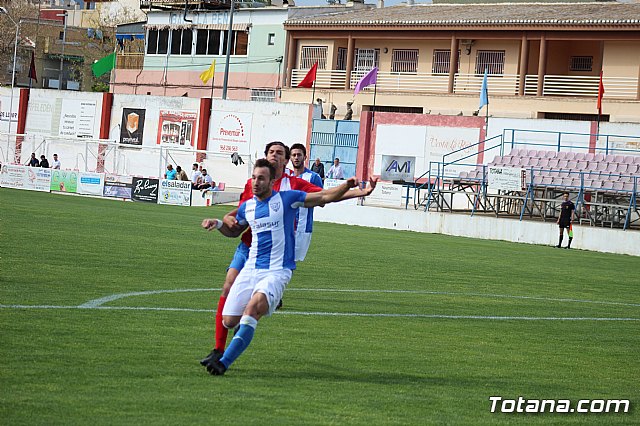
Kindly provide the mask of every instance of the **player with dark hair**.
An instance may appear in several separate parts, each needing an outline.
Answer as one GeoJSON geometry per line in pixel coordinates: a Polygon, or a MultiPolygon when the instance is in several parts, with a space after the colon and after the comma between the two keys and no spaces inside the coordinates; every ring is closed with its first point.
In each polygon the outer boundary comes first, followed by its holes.
{"type": "Polygon", "coordinates": [[[222,375],[250,344],[259,320],[273,313],[287,285],[296,266],[294,258],[295,254],[294,226],[297,209],[302,206],[309,208],[338,201],[344,198],[350,188],[359,187],[357,178],[351,178],[341,185],[332,189],[314,193],[307,193],[295,190],[278,192],[273,190],[275,181],[276,171],[268,160],[260,159],[255,164],[251,179],[253,197],[240,205],[236,213],[237,225],[235,230],[222,221],[210,218],[210,228],[215,228],[227,236],[237,236],[251,224],[252,240],[249,255],[245,265],[232,287],[223,311],[223,322],[225,327],[232,328],[239,324],[239,329],[221,358],[212,358],[205,365],[209,373],[216,375],[222,375]]]}
{"type": "Polygon", "coordinates": [[[573,239],[572,221],[573,213],[575,210],[575,206],[573,202],[569,200],[569,192],[564,192],[562,196],[564,201],[561,204],[561,209],[559,217],[557,223],[559,226],[559,240],[558,244],[555,248],[561,248],[562,240],[563,242],[564,229],[567,229],[567,233],[569,238],[568,244],[565,248],[570,250],[571,243],[573,239]]]}
{"type": "MultiPolygon", "coordinates": [[[[310,245],[313,228],[313,208],[300,207],[296,219],[296,252],[295,261],[304,261],[310,245]]],[[[319,187],[323,187],[323,182],[321,176],[306,167],[307,155],[306,147],[300,143],[292,144],[290,149],[291,155],[291,162],[294,168],[292,172],[288,169],[292,175],[303,179],[319,187]]]]}

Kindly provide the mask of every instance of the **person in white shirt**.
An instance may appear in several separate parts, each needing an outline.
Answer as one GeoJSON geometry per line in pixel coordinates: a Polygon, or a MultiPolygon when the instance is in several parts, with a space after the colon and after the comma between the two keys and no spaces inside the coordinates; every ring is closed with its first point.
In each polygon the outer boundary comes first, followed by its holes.
{"type": "Polygon", "coordinates": [[[201,183],[201,178],[202,174],[200,170],[199,171],[199,167],[198,163],[194,163],[192,166],[192,175],[191,177],[192,187],[195,188],[195,186],[200,184],[201,183]]]}
{"type": "Polygon", "coordinates": [[[58,156],[57,154],[53,154],[52,169],[59,169],[61,168],[61,164],[59,160],[58,161],[58,156]]]}
{"type": "Polygon", "coordinates": [[[344,174],[339,158],[335,158],[334,163],[329,170],[328,175],[327,173],[327,178],[332,179],[344,179],[344,174]]]}

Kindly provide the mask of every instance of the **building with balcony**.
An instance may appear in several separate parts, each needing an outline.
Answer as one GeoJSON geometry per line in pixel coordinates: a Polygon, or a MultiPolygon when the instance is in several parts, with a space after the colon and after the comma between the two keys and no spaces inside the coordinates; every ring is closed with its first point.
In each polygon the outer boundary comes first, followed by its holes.
{"type": "MultiPolygon", "coordinates": [[[[111,92],[118,93],[220,98],[222,94],[227,48],[227,38],[230,16],[230,2],[191,1],[187,3],[164,0],[145,0],[140,6],[147,10],[146,38],[143,52],[122,51],[118,53],[117,67],[111,81],[111,92]],[[214,79],[205,84],[199,79],[200,74],[210,66],[213,60],[217,61],[214,79]]],[[[254,3],[250,4],[238,2],[242,6],[234,11],[228,79],[227,99],[271,101],[279,100],[284,70],[284,56],[287,39],[283,24],[287,19],[324,13],[370,7],[363,4],[293,7],[286,5],[266,6],[254,3]]]]}
{"type": "Polygon", "coordinates": [[[354,97],[354,87],[363,75],[375,67],[380,68],[375,88],[376,110],[454,115],[478,115],[479,95],[485,70],[488,74],[489,115],[503,117],[595,120],[598,114],[597,102],[601,71],[604,90],[601,121],[640,122],[640,3],[596,3],[418,4],[345,11],[336,14],[288,19],[284,26],[287,32],[286,77],[281,100],[291,102],[310,102],[311,90],[296,87],[314,63],[318,63],[315,97],[320,97],[326,105],[334,104],[338,109],[335,117],[344,115],[346,102],[353,101],[354,117],[373,107],[374,85],[354,97]]]}

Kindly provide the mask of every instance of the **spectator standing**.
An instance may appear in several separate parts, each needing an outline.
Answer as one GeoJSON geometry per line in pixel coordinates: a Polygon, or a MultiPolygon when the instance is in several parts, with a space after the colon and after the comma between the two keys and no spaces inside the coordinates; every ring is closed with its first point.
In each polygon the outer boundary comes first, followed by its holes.
{"type": "Polygon", "coordinates": [[[54,169],[59,169],[61,168],[61,164],[58,158],[58,156],[57,154],[53,154],[53,158],[52,167],[54,169]]]}
{"type": "Polygon", "coordinates": [[[328,175],[327,173],[327,178],[338,179],[344,179],[344,174],[339,158],[335,158],[334,163],[329,170],[328,175]]]}
{"type": "Polygon", "coordinates": [[[185,171],[183,170],[182,170],[181,166],[177,166],[176,169],[177,175],[177,179],[181,181],[189,181],[189,179],[185,171]]]}
{"type": "Polygon", "coordinates": [[[314,163],[311,167],[311,171],[312,171],[319,175],[324,182],[325,175],[324,168],[324,164],[319,160],[321,159],[317,158],[316,159],[314,163]]]}
{"type": "Polygon", "coordinates": [[[32,167],[39,167],[40,165],[35,153],[32,153],[28,165],[32,167]]]}
{"type": "Polygon", "coordinates": [[[192,168],[191,183],[192,181],[192,188],[195,188],[195,186],[200,184],[201,182],[201,178],[202,174],[200,170],[199,171],[199,167],[198,163],[193,163],[192,168]]]}
{"type": "Polygon", "coordinates": [[[575,211],[575,206],[573,202],[569,200],[569,193],[564,191],[563,196],[563,201],[561,205],[561,209],[559,219],[558,217],[557,223],[559,226],[559,240],[558,244],[555,248],[560,248],[563,240],[564,229],[567,229],[567,233],[569,238],[568,244],[565,248],[570,250],[571,243],[573,238],[572,223],[573,212],[575,211]]]}
{"type": "Polygon", "coordinates": [[[165,179],[172,180],[176,180],[177,176],[177,174],[176,170],[174,170],[172,165],[170,163],[167,167],[167,170],[164,175],[165,179]]]}
{"type": "Polygon", "coordinates": [[[48,161],[45,156],[46,155],[41,155],[40,159],[40,163],[39,166],[43,168],[50,168],[49,162],[48,161]]]}

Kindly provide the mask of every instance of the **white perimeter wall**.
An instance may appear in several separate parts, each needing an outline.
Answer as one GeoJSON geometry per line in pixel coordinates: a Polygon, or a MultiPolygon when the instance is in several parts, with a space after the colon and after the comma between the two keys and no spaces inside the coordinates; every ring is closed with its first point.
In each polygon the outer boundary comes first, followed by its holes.
{"type": "MultiPolygon", "coordinates": [[[[389,229],[406,230],[417,232],[432,233],[483,239],[501,240],[514,242],[552,246],[558,244],[558,228],[555,222],[544,222],[520,221],[513,219],[506,219],[437,212],[427,212],[412,210],[403,210],[374,207],[346,205],[339,203],[315,209],[314,217],[316,221],[389,229]]],[[[640,232],[585,226],[575,226],[572,248],[629,255],[640,256],[640,232]]]]}

